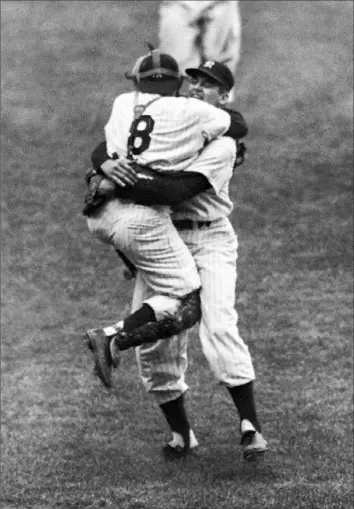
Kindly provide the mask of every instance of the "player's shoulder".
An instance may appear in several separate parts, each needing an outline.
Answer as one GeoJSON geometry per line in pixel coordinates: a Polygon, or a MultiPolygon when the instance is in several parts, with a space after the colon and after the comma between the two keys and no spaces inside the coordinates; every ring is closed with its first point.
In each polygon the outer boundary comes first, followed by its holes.
{"type": "Polygon", "coordinates": [[[195,108],[191,108],[189,102],[189,98],[182,96],[160,96],[159,100],[156,100],[152,105],[151,110],[156,112],[160,111],[165,112],[173,112],[176,114],[182,114],[184,115],[189,114],[193,114],[195,108]]]}
{"type": "Polygon", "coordinates": [[[188,111],[192,114],[202,115],[206,116],[207,119],[220,117],[230,118],[230,115],[228,114],[222,109],[216,106],[210,104],[205,101],[191,97],[187,97],[186,100],[186,107],[188,111]]]}
{"type": "Polygon", "coordinates": [[[143,93],[139,92],[138,95],[134,90],[129,92],[125,92],[117,96],[114,100],[114,107],[117,109],[124,109],[128,108],[131,109],[137,105],[143,105],[141,106],[147,105],[155,99],[161,97],[156,94],[151,94],[143,93]]]}
{"type": "Polygon", "coordinates": [[[186,103],[187,101],[188,106],[198,109],[217,109],[216,106],[214,106],[210,104],[205,101],[198,99],[194,97],[185,97],[186,103]]]}
{"type": "Polygon", "coordinates": [[[133,101],[134,97],[134,92],[125,92],[121,94],[120,94],[114,98],[114,102],[113,100],[114,105],[118,105],[123,104],[130,103],[133,101]]]}
{"type": "Polygon", "coordinates": [[[181,95],[173,96],[165,96],[164,99],[169,99],[177,103],[196,106],[196,107],[200,105],[206,105],[206,107],[215,107],[210,105],[206,102],[201,100],[194,97],[189,97],[188,95],[180,94],[181,95]]]}
{"type": "Polygon", "coordinates": [[[178,105],[186,104],[188,103],[188,99],[187,97],[183,95],[178,95],[180,96],[161,96],[160,99],[160,103],[166,102],[167,103],[178,105]]]}
{"type": "Polygon", "coordinates": [[[130,92],[124,92],[118,95],[115,99],[118,100],[123,100],[131,97],[132,99],[134,95],[134,92],[132,91],[128,91],[130,92]]]}

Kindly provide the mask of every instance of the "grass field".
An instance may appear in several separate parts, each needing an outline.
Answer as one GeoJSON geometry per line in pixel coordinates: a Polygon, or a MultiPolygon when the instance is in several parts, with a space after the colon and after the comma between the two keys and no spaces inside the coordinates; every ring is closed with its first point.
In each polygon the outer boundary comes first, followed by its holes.
{"type": "Polygon", "coordinates": [[[144,41],[156,42],[159,1],[1,1],[1,291],[2,509],[11,509],[333,509],[349,509],[353,504],[352,383],[352,252],[353,34],[352,30],[353,2],[345,1],[242,1],[243,51],[237,77],[238,97],[236,105],[251,126],[248,141],[249,158],[234,177],[231,192],[236,204],[232,219],[240,240],[237,298],[241,332],[251,350],[257,373],[256,393],[265,434],[272,448],[262,464],[252,466],[241,461],[236,415],[224,389],[213,380],[194,332],[191,336],[188,409],[201,445],[199,453],[182,464],[165,464],[159,450],[170,434],[156,405],[145,397],[132,352],[125,355],[112,392],[106,391],[91,374],[92,361],[77,333],[89,326],[125,315],[129,309],[133,284],[122,279],[122,267],[110,249],[91,238],[81,213],[84,192],[83,177],[91,150],[101,139],[114,96],[130,87],[123,74],[146,48],[144,41]]]}

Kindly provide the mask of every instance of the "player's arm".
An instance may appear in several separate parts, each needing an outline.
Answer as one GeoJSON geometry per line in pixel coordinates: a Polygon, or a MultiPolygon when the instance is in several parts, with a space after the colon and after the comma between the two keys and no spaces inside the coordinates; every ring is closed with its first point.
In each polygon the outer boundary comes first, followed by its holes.
{"type": "Polygon", "coordinates": [[[93,151],[91,155],[91,159],[92,165],[96,170],[96,171],[100,172],[101,168],[101,166],[106,160],[113,159],[108,156],[107,151],[107,146],[106,141],[101,141],[103,142],[99,143],[93,151]]]}
{"type": "Polygon", "coordinates": [[[188,200],[212,187],[217,194],[225,183],[231,178],[236,155],[236,150],[235,141],[228,137],[221,137],[210,142],[203,150],[199,156],[189,167],[187,171],[183,171],[172,174],[168,171],[163,174],[157,174],[150,170],[144,169],[136,165],[139,176],[146,178],[139,178],[137,184],[130,188],[118,189],[119,196],[127,198],[137,203],[145,205],[166,205],[175,206],[184,201],[188,200]]]}
{"type": "Polygon", "coordinates": [[[120,126],[122,121],[122,117],[124,110],[124,104],[126,100],[126,94],[121,94],[114,100],[110,116],[104,128],[105,134],[107,154],[111,157],[117,152],[117,148],[119,143],[119,136],[120,126]]]}
{"type": "Polygon", "coordinates": [[[195,98],[189,98],[188,107],[191,117],[195,117],[199,121],[202,135],[206,142],[209,142],[214,139],[225,134],[225,133],[229,131],[231,123],[231,116],[225,111],[221,109],[195,98]]]}
{"type": "MultiPolygon", "coordinates": [[[[248,133],[248,127],[246,122],[242,115],[238,112],[231,109],[226,108],[224,109],[230,116],[230,125],[228,129],[225,133],[225,135],[237,140],[244,138],[248,133]]],[[[107,153],[107,146],[105,141],[103,141],[95,148],[91,155],[91,161],[94,168],[98,171],[100,171],[101,165],[110,157],[107,153]]]]}
{"type": "Polygon", "coordinates": [[[127,185],[134,185],[137,181],[137,174],[131,165],[120,165],[119,172],[115,166],[115,162],[118,158],[118,154],[113,154],[112,158],[107,155],[107,145],[105,141],[103,141],[95,148],[91,155],[91,160],[93,168],[100,174],[103,175],[112,180],[119,186],[125,187],[127,185]]]}
{"type": "MultiPolygon", "coordinates": [[[[189,166],[187,171],[183,171],[172,174],[168,171],[163,174],[159,173],[157,179],[147,180],[140,183],[140,179],[134,187],[123,190],[127,197],[138,203],[146,205],[166,205],[175,206],[182,202],[192,198],[204,191],[211,188],[217,193],[231,177],[236,156],[236,150],[235,141],[228,137],[221,137],[210,142],[203,150],[197,159],[189,166]],[[138,191],[137,195],[134,191],[138,191]]],[[[149,171],[148,175],[154,174],[154,172],[144,169],[144,172],[149,171]]]]}
{"type": "Polygon", "coordinates": [[[228,130],[225,134],[225,136],[228,136],[237,141],[238,140],[244,138],[248,133],[248,127],[246,122],[242,115],[238,112],[234,110],[227,108],[223,108],[230,116],[231,121],[230,126],[228,130]]]}
{"type": "MultiPolygon", "coordinates": [[[[169,172],[165,174],[154,172],[149,172],[149,179],[143,178],[138,178],[147,173],[147,170],[134,163],[134,167],[126,161],[119,160],[114,163],[119,166],[118,173],[134,179],[134,184],[125,179],[126,187],[122,187],[118,185],[116,189],[116,196],[119,197],[129,199],[139,204],[146,205],[166,205],[173,206],[193,197],[211,187],[205,175],[188,171],[178,172],[173,173],[169,172]]],[[[94,168],[99,172],[102,165],[109,160],[106,149],[106,143],[102,142],[92,151],[91,160],[94,168]]]]}
{"type": "MultiPolygon", "coordinates": [[[[210,188],[211,186],[208,180],[203,174],[187,171],[182,171],[173,173],[169,172],[164,175],[155,173],[151,180],[140,178],[134,186],[121,188],[117,185],[116,192],[116,196],[128,199],[142,205],[150,206],[155,205],[167,205],[172,207],[177,205],[182,202],[190,199],[210,188]]],[[[141,174],[145,170],[141,167],[141,174]]]]}
{"type": "Polygon", "coordinates": [[[191,98],[191,107],[194,111],[194,115],[199,118],[202,126],[202,131],[203,135],[208,142],[222,135],[230,137],[236,141],[246,136],[248,132],[248,128],[245,120],[239,112],[225,108],[217,108],[207,103],[201,101],[197,99],[191,98]]]}

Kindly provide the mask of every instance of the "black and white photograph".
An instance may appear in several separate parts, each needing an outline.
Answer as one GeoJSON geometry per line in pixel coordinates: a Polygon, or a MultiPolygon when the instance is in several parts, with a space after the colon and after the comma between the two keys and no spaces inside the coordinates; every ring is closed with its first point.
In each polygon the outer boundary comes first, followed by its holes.
{"type": "Polygon", "coordinates": [[[1,462],[1,509],[348,509],[353,506],[353,0],[1,0],[1,10],[1,462]]]}

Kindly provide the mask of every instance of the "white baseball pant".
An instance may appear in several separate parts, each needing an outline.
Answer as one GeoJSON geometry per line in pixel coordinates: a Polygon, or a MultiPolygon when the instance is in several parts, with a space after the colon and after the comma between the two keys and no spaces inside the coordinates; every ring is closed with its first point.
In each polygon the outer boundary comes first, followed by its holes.
{"type": "MultiPolygon", "coordinates": [[[[202,227],[201,229],[185,230],[179,232],[194,257],[201,280],[201,294],[202,318],[199,330],[199,336],[203,352],[217,380],[229,387],[245,384],[255,379],[255,375],[249,349],[240,336],[237,325],[238,317],[235,307],[235,290],[237,274],[236,268],[237,250],[237,238],[229,220],[224,218],[212,223],[211,227],[202,227]]],[[[139,372],[147,392],[153,394],[160,405],[176,398],[189,388],[184,379],[187,366],[187,332],[180,335],[148,345],[142,345],[136,349],[139,372]]],[[[143,278],[138,278],[133,301],[133,311],[141,305],[145,290],[143,278]]]]}
{"type": "Polygon", "coordinates": [[[175,312],[180,303],[179,299],[187,294],[200,288],[200,279],[192,256],[173,224],[170,215],[169,207],[150,207],[139,205],[121,200],[115,199],[110,201],[93,216],[87,219],[88,228],[98,239],[122,251],[137,268],[139,275],[150,291],[145,301],[153,308],[158,319],[175,312]]]}
{"type": "MultiPolygon", "coordinates": [[[[210,2],[211,6],[207,10],[203,11],[202,6],[203,2],[189,2],[196,5],[192,8],[186,7],[186,2],[171,1],[161,2],[160,9],[159,46],[161,50],[173,56],[180,66],[183,73],[187,67],[198,67],[204,60],[213,60],[221,62],[228,66],[234,76],[240,59],[242,28],[241,18],[238,1],[230,1],[210,2]],[[200,31],[197,22],[199,17],[203,16],[204,11],[207,18],[203,33],[201,37],[202,49],[195,43],[200,31]]],[[[234,100],[234,90],[232,90],[229,97],[230,101],[234,100]]]]}

